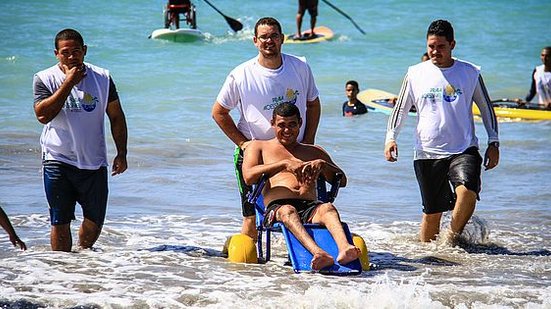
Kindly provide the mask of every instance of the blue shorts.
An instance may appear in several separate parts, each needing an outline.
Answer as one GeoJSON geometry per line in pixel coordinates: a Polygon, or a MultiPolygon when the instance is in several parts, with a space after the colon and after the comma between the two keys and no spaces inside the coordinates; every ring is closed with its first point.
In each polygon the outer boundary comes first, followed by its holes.
{"type": "Polygon", "coordinates": [[[97,170],[83,170],[67,164],[56,161],[46,161],[43,165],[43,175],[45,191],[49,207],[51,225],[58,225],[67,224],[75,219],[75,207],[77,202],[81,205],[84,218],[91,220],[99,227],[103,225],[106,214],[108,192],[107,177],[107,167],[102,167],[97,170]]]}
{"type": "Polygon", "coordinates": [[[482,159],[476,147],[470,147],[462,153],[458,154],[442,159],[422,159],[414,161],[414,167],[421,193],[423,205],[423,213],[428,214],[440,213],[454,209],[456,197],[453,189],[460,185],[464,185],[467,189],[476,193],[478,199],[481,188],[481,169],[482,159]]]}

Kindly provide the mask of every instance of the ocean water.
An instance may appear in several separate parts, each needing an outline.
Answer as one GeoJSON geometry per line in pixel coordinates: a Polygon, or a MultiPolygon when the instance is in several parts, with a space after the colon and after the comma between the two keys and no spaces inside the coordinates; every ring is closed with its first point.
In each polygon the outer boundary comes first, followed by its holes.
{"type": "MultiPolygon", "coordinates": [[[[293,33],[296,1],[212,1],[224,14],[239,19],[246,28],[234,35],[222,17],[203,2],[196,0],[199,28],[207,34],[206,41],[181,44],[147,39],[152,30],[162,27],[162,1],[25,1],[5,0],[0,2],[0,155],[0,206],[8,213],[18,233],[30,249],[24,252],[12,248],[6,234],[0,231],[0,306],[22,308],[179,308],[551,308],[551,195],[550,122],[500,121],[501,161],[496,169],[483,173],[483,189],[473,221],[468,224],[463,245],[454,248],[441,241],[423,245],[416,240],[422,207],[412,167],[413,119],[409,120],[400,137],[401,154],[397,164],[386,163],[382,152],[387,116],[375,112],[351,119],[340,117],[346,79],[357,79],[362,89],[375,88],[397,92],[407,67],[417,62],[423,52],[426,27],[433,19],[447,18],[455,25],[457,45],[454,55],[482,66],[482,72],[492,98],[523,97],[529,88],[531,70],[540,63],[540,48],[550,44],[548,25],[551,7],[548,1],[330,1],[350,15],[367,33],[363,35],[346,19],[321,1],[318,25],[327,25],[337,33],[333,41],[315,45],[283,45],[284,52],[307,57],[321,93],[323,112],[317,139],[348,174],[349,186],[341,190],[336,204],[351,230],[365,238],[373,269],[353,278],[294,273],[285,263],[284,240],[275,238],[273,261],[262,265],[231,264],[220,255],[225,239],[239,231],[241,216],[232,166],[233,147],[211,119],[209,111],[229,70],[257,54],[251,40],[254,22],[262,16],[278,17],[287,33],[293,33]],[[127,117],[129,133],[129,171],[111,178],[107,222],[94,250],[57,253],[49,251],[49,219],[41,181],[39,138],[42,127],[32,111],[32,73],[54,64],[53,37],[66,26],[80,30],[88,47],[87,61],[111,70],[127,117]]],[[[487,136],[481,123],[475,124],[482,146],[487,136]]],[[[74,235],[82,217],[79,210],[73,226],[74,235]]],[[[110,137],[109,158],[114,155],[110,137]]]]}

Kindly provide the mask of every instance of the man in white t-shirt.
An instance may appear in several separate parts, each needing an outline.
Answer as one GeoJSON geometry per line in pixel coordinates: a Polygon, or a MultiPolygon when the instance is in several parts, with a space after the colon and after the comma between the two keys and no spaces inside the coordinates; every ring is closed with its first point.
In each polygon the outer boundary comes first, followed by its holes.
{"type": "Polygon", "coordinates": [[[541,57],[542,65],[537,66],[534,70],[532,74],[532,80],[531,87],[529,92],[526,96],[524,102],[522,100],[518,100],[519,103],[526,103],[531,101],[537,94],[538,98],[538,104],[544,108],[551,109],[551,46],[547,46],[542,49],[541,53],[541,57]]]}
{"type": "Polygon", "coordinates": [[[124,172],[127,168],[127,128],[125,118],[114,83],[108,71],[84,61],[87,48],[80,33],[72,29],[64,29],[56,35],[54,53],[59,62],[53,66],[35,74],[33,82],[34,102],[34,110],[38,121],[45,125],[41,137],[44,185],[49,207],[51,226],[51,248],[55,251],[71,251],[72,243],[70,224],[75,218],[75,207],[77,202],[81,205],[84,217],[79,232],[79,246],[84,249],[91,248],[100,235],[105,218],[108,194],[107,173],[107,160],[104,119],[107,113],[111,126],[111,130],[117,153],[113,161],[111,174],[116,175],[124,172]]]}
{"type": "Polygon", "coordinates": [[[417,122],[415,136],[414,166],[421,193],[423,205],[423,218],[421,223],[420,240],[426,242],[434,240],[439,232],[441,215],[444,211],[453,210],[450,226],[452,241],[461,233],[474,211],[480,188],[481,163],[487,170],[497,166],[499,159],[499,145],[497,121],[489,97],[478,68],[467,62],[452,58],[452,53],[455,43],[452,25],[446,20],[435,20],[429,27],[427,33],[427,50],[430,60],[420,63],[409,68],[401,89],[398,100],[389,119],[384,151],[387,161],[394,162],[398,157],[397,136],[413,104],[417,111],[417,122]],[[472,111],[472,101],[478,105],[488,137],[488,147],[483,161],[479,153],[472,111]]]}
{"type": "Polygon", "coordinates": [[[273,138],[274,134],[270,124],[273,108],[284,102],[294,103],[299,109],[305,121],[300,130],[299,141],[309,144],[313,144],[320,117],[321,109],[317,88],[310,68],[304,60],[281,52],[284,37],[280,24],[275,18],[265,17],[257,20],[253,41],[259,52],[256,57],[239,65],[230,72],[212,108],[212,117],[229,139],[237,145],[234,160],[236,171],[236,175],[241,196],[243,220],[241,232],[256,240],[257,236],[255,221],[255,207],[247,202],[246,196],[250,188],[243,180],[241,169],[243,151],[251,140],[267,140],[273,138]],[[240,113],[240,119],[236,126],[229,112],[237,107],[240,113]]]}

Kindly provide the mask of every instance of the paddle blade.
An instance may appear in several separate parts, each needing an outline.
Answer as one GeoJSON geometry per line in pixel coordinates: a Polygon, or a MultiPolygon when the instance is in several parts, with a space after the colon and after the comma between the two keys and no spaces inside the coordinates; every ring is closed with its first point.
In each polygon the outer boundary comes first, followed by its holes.
{"type": "Polygon", "coordinates": [[[224,15],[225,19],[231,28],[232,30],[236,32],[242,30],[243,26],[240,22],[234,19],[224,15]]]}

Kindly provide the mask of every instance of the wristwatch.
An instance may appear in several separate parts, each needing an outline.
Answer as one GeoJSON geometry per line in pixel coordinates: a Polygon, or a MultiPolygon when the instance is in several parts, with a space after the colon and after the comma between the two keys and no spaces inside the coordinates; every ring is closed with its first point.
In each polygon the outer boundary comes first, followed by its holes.
{"type": "Polygon", "coordinates": [[[490,143],[488,144],[495,147],[495,148],[499,148],[500,145],[498,141],[495,141],[490,143]]]}

